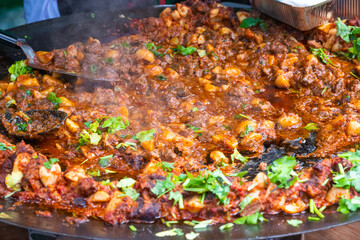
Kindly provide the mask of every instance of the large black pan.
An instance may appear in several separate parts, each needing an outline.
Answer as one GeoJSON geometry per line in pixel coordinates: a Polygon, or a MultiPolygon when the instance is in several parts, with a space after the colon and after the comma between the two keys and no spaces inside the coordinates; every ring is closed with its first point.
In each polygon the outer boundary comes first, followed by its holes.
{"type": "MultiPolygon", "coordinates": [[[[9,30],[21,37],[26,36],[30,44],[36,50],[50,50],[54,48],[62,48],[76,41],[85,41],[91,36],[99,39],[104,43],[122,35],[128,34],[132,31],[123,25],[128,22],[130,18],[141,18],[153,16],[157,16],[162,8],[154,7],[152,8],[140,8],[131,10],[100,12],[95,12],[95,17],[89,13],[78,14],[26,25],[9,30]]],[[[4,222],[22,227],[51,233],[89,238],[122,239],[151,239],[156,238],[154,233],[168,229],[161,223],[149,224],[134,224],[138,230],[135,234],[130,231],[127,224],[112,226],[97,220],[91,220],[78,226],[70,225],[63,220],[69,215],[65,212],[54,210],[52,218],[37,217],[35,214],[36,206],[17,206],[14,211],[8,209],[14,203],[9,200],[0,200],[0,205],[4,205],[2,210],[13,218],[0,220],[4,222]]],[[[293,216],[283,215],[266,216],[269,221],[254,226],[244,225],[235,226],[232,230],[221,232],[216,225],[200,232],[200,239],[234,239],[263,238],[287,236],[329,228],[353,222],[360,221],[360,213],[352,213],[348,215],[338,213],[325,209],[326,217],[318,222],[309,222],[306,214],[296,216],[304,222],[297,228],[287,224],[286,220],[294,218],[293,216]]],[[[7,75],[7,67],[15,60],[23,59],[21,51],[0,44],[0,77],[7,75]]],[[[269,147],[267,154],[261,159],[270,162],[282,155],[285,151],[269,147]]],[[[296,147],[299,155],[300,153],[314,150],[314,143],[310,137],[305,146],[297,147],[297,140],[289,144],[296,147]]],[[[184,225],[173,225],[182,229],[186,233],[192,231],[192,227],[184,225]]],[[[254,169],[256,166],[250,163],[250,167],[254,169]]]]}

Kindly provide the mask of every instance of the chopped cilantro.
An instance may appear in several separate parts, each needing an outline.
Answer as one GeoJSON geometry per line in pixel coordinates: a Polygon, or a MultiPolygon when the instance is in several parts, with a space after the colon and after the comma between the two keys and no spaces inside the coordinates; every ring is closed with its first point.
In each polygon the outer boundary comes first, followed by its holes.
{"type": "Polygon", "coordinates": [[[101,175],[100,170],[90,169],[86,171],[86,173],[91,176],[96,177],[102,176],[101,175]]]}
{"type": "Polygon", "coordinates": [[[155,235],[158,237],[164,237],[177,236],[181,236],[185,234],[183,233],[182,229],[177,228],[173,228],[173,229],[160,232],[156,233],[155,235]]]}
{"type": "Polygon", "coordinates": [[[26,90],[25,93],[26,95],[31,96],[31,91],[30,90],[26,90]]]}
{"type": "Polygon", "coordinates": [[[330,60],[328,55],[326,55],[325,50],[326,49],[318,48],[319,49],[310,47],[311,53],[318,58],[325,64],[329,64],[328,63],[336,67],[338,67],[330,60]]]}
{"type": "Polygon", "coordinates": [[[155,77],[162,81],[166,81],[166,77],[165,79],[164,75],[159,75],[155,77]]]}
{"type": "Polygon", "coordinates": [[[199,221],[198,220],[194,226],[194,229],[201,229],[206,228],[214,221],[210,219],[210,220],[199,221]]]}
{"type": "Polygon", "coordinates": [[[27,128],[28,124],[26,123],[17,123],[15,124],[17,127],[17,132],[27,132],[27,128]]]}
{"type": "Polygon", "coordinates": [[[55,93],[51,92],[47,95],[47,99],[54,105],[54,109],[58,109],[59,108],[59,104],[63,103],[62,102],[62,99],[57,97],[56,97],[55,93]]]}
{"type": "Polygon", "coordinates": [[[196,107],[193,107],[192,110],[192,112],[195,112],[200,110],[196,107]]]}
{"type": "Polygon", "coordinates": [[[95,17],[95,13],[91,13],[90,15],[93,20],[95,17]]]}
{"type": "Polygon", "coordinates": [[[43,163],[44,167],[50,170],[50,169],[53,167],[51,166],[57,162],[59,162],[59,159],[57,158],[50,158],[48,161],[43,163]]]}
{"type": "Polygon", "coordinates": [[[111,117],[103,122],[102,127],[104,128],[108,128],[108,132],[112,134],[120,130],[124,130],[125,128],[129,126],[129,123],[127,119],[124,124],[121,117],[111,117]]]}
{"type": "Polygon", "coordinates": [[[130,178],[125,178],[121,180],[120,180],[117,185],[118,188],[122,188],[121,189],[123,192],[123,194],[121,194],[117,197],[128,196],[134,200],[135,201],[140,195],[136,190],[131,187],[137,182],[134,179],[130,178]]]}
{"type": "Polygon", "coordinates": [[[175,192],[171,191],[170,190],[169,199],[170,200],[174,200],[174,204],[175,206],[178,202],[179,204],[179,209],[184,209],[183,198],[182,194],[178,191],[175,192]]]}
{"type": "Polygon", "coordinates": [[[90,69],[91,73],[95,74],[97,72],[98,68],[98,66],[92,65],[91,64],[90,69]]]}
{"type": "Polygon", "coordinates": [[[117,187],[120,188],[132,187],[136,182],[136,180],[133,180],[135,179],[124,177],[126,178],[121,179],[117,184],[117,187]]]}
{"type": "Polygon", "coordinates": [[[233,228],[234,224],[232,223],[229,223],[225,224],[219,227],[220,232],[221,231],[225,231],[224,230],[233,228]]]}
{"type": "Polygon", "coordinates": [[[200,129],[202,128],[200,128],[195,126],[192,126],[188,124],[186,124],[186,127],[192,130],[196,133],[200,133],[204,131],[200,129]]]}
{"type": "Polygon", "coordinates": [[[141,143],[145,141],[149,141],[153,139],[156,132],[154,129],[149,129],[151,130],[143,131],[142,131],[136,134],[135,138],[141,142],[141,143]]]}
{"type": "Polygon", "coordinates": [[[243,114],[239,114],[235,116],[235,119],[238,119],[242,117],[248,119],[249,119],[251,118],[243,114]]]}
{"type": "Polygon", "coordinates": [[[25,63],[24,61],[17,61],[13,64],[12,64],[8,70],[8,71],[11,75],[10,76],[10,81],[15,81],[18,76],[21,75],[25,74],[30,73],[32,72],[32,68],[28,67],[25,63]]]}
{"type": "Polygon", "coordinates": [[[292,226],[297,227],[299,227],[299,223],[300,224],[304,223],[300,220],[296,219],[290,219],[292,220],[287,220],[287,223],[292,226]]]}
{"type": "Polygon", "coordinates": [[[124,40],[121,44],[122,47],[129,47],[132,45],[129,44],[125,41],[124,40]]]}
{"type": "Polygon", "coordinates": [[[310,131],[318,130],[319,129],[317,124],[315,123],[308,123],[304,128],[305,130],[310,131]]]}
{"type": "Polygon", "coordinates": [[[200,58],[201,58],[207,55],[206,52],[206,50],[202,50],[198,49],[197,51],[200,58]]]}
{"type": "Polygon", "coordinates": [[[240,137],[244,137],[249,134],[249,133],[254,131],[253,127],[251,125],[247,125],[245,131],[240,133],[240,137]]]}
{"type": "Polygon", "coordinates": [[[110,64],[114,63],[114,59],[110,57],[107,58],[106,57],[104,61],[109,64],[110,64]]]}
{"type": "Polygon", "coordinates": [[[344,158],[352,162],[352,164],[355,164],[353,165],[360,163],[360,150],[357,150],[354,152],[349,151],[344,153],[338,154],[338,157],[344,158]]]}
{"type": "Polygon", "coordinates": [[[247,206],[253,201],[253,197],[249,195],[247,195],[241,202],[239,205],[240,209],[240,212],[242,212],[245,208],[247,206]]]}
{"type": "Polygon", "coordinates": [[[262,30],[266,30],[268,26],[266,22],[263,20],[258,18],[254,18],[248,17],[250,18],[246,18],[241,22],[240,27],[243,28],[247,28],[254,27],[258,25],[262,30]]]}
{"type": "Polygon", "coordinates": [[[172,174],[168,174],[165,180],[161,181],[160,180],[156,180],[156,184],[155,185],[151,190],[151,192],[152,192],[159,197],[165,194],[175,188],[175,183],[171,180],[172,178],[172,174]]]}
{"type": "Polygon", "coordinates": [[[339,206],[337,209],[337,211],[343,213],[343,214],[347,214],[351,211],[358,211],[356,210],[360,209],[360,197],[356,196],[352,199],[348,199],[342,198],[339,200],[339,206]]]}
{"type": "Polygon", "coordinates": [[[199,233],[191,232],[186,234],[185,235],[186,239],[188,240],[192,240],[196,238],[200,235],[199,233]]]}
{"type": "Polygon", "coordinates": [[[163,162],[155,164],[163,170],[166,171],[172,171],[173,167],[174,168],[173,164],[174,166],[174,163],[166,162],[163,162]]]}
{"type": "Polygon", "coordinates": [[[15,149],[15,146],[5,146],[5,144],[4,143],[0,143],[0,151],[11,150],[15,149]]]}
{"type": "Polygon", "coordinates": [[[341,163],[339,163],[339,172],[333,172],[334,175],[333,180],[335,184],[333,185],[336,187],[347,189],[351,188],[349,187],[354,187],[357,192],[360,192],[360,165],[358,164],[354,166],[353,166],[346,174],[341,163]]]}
{"type": "Polygon", "coordinates": [[[105,167],[109,166],[110,162],[110,160],[113,156],[113,154],[111,154],[106,156],[100,157],[99,163],[100,167],[106,168],[105,167]]]}
{"type": "Polygon", "coordinates": [[[262,214],[258,211],[257,211],[253,214],[248,216],[244,216],[235,220],[234,223],[237,224],[245,224],[245,223],[250,225],[254,225],[258,223],[259,222],[268,221],[268,220],[264,218],[262,214]]]}
{"type": "Polygon", "coordinates": [[[230,156],[233,163],[235,159],[240,161],[241,162],[247,162],[248,158],[249,157],[245,157],[241,155],[238,151],[236,147],[235,146],[233,154],[230,155],[232,156],[230,156]]]}
{"type": "Polygon", "coordinates": [[[187,48],[183,47],[185,46],[177,45],[177,48],[172,49],[176,52],[181,54],[182,55],[190,55],[195,52],[198,50],[194,47],[190,46],[191,47],[185,47],[187,48]]]}
{"type": "Polygon", "coordinates": [[[297,180],[297,175],[293,169],[297,162],[295,157],[285,156],[281,158],[274,161],[267,169],[268,176],[271,182],[277,184],[279,188],[288,188],[294,184],[297,180]]]}
{"type": "Polygon", "coordinates": [[[117,149],[121,147],[125,148],[129,147],[131,149],[135,151],[136,149],[136,145],[137,147],[136,143],[128,142],[122,142],[124,143],[119,143],[116,147],[117,149]]]}
{"type": "Polygon", "coordinates": [[[131,231],[136,232],[137,230],[137,228],[135,226],[131,225],[130,224],[129,228],[131,231]]]}

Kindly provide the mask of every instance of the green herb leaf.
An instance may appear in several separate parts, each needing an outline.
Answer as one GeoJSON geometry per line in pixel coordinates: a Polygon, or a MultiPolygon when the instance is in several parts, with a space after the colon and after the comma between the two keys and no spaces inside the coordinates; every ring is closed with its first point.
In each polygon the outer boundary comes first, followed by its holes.
{"type": "Polygon", "coordinates": [[[131,45],[124,41],[121,43],[122,48],[123,47],[130,47],[131,45]]]}
{"type": "Polygon", "coordinates": [[[58,109],[59,108],[59,104],[63,103],[62,102],[62,99],[56,97],[55,93],[51,92],[47,95],[47,99],[54,105],[54,109],[58,109]]]}
{"type": "Polygon", "coordinates": [[[131,231],[136,232],[137,230],[137,228],[135,226],[131,225],[130,224],[129,228],[131,231]]]}
{"type": "Polygon", "coordinates": [[[180,236],[184,235],[184,234],[181,229],[177,228],[175,228],[173,229],[164,231],[156,233],[155,235],[158,237],[163,237],[176,236],[180,236]]]}
{"type": "Polygon", "coordinates": [[[294,184],[297,180],[297,175],[294,171],[293,169],[297,162],[295,157],[285,156],[281,158],[276,160],[271,164],[273,165],[268,166],[267,171],[270,181],[278,185],[279,188],[288,188],[294,184]]]}
{"type": "Polygon", "coordinates": [[[241,22],[240,27],[244,28],[248,28],[257,26],[257,25],[261,27],[262,30],[266,30],[267,28],[268,27],[266,22],[264,22],[264,20],[258,18],[254,18],[248,17],[250,18],[246,18],[241,22]]]}
{"type": "Polygon", "coordinates": [[[339,212],[344,213],[342,214],[347,214],[351,211],[353,212],[358,210],[359,208],[360,210],[360,197],[356,196],[352,199],[347,199],[343,198],[339,200],[339,206],[337,210],[339,212]]]}
{"type": "Polygon", "coordinates": [[[192,110],[192,112],[195,112],[200,110],[196,107],[193,107],[192,110]]]}
{"type": "Polygon", "coordinates": [[[5,144],[4,143],[0,143],[0,151],[11,150],[15,149],[15,146],[5,146],[5,144]]]}
{"type": "Polygon", "coordinates": [[[198,49],[197,51],[200,58],[201,58],[207,55],[206,52],[206,50],[202,50],[198,49]]]}
{"type": "Polygon", "coordinates": [[[28,67],[25,63],[24,61],[17,61],[13,64],[12,64],[8,70],[8,71],[11,75],[10,76],[10,81],[14,82],[19,75],[27,74],[32,72],[32,68],[28,67]]]}
{"type": "Polygon", "coordinates": [[[233,228],[234,224],[232,223],[229,223],[225,224],[219,227],[220,232],[221,231],[225,231],[224,230],[233,228]]]}
{"type": "Polygon", "coordinates": [[[304,128],[305,130],[310,131],[318,130],[319,129],[317,124],[315,123],[308,123],[304,128]]]}
{"type": "Polygon", "coordinates": [[[134,150],[135,152],[136,150],[136,145],[137,147],[136,143],[128,142],[122,142],[124,143],[119,143],[116,147],[117,149],[121,147],[125,148],[130,147],[130,149],[134,150]]]}
{"type": "Polygon", "coordinates": [[[184,46],[178,45],[177,44],[177,48],[172,49],[176,52],[180,53],[182,55],[190,55],[198,50],[194,47],[190,46],[185,48],[184,46]]]}
{"type": "Polygon", "coordinates": [[[127,119],[124,124],[121,117],[112,117],[108,119],[104,121],[104,122],[102,125],[103,128],[108,128],[108,132],[111,133],[111,134],[124,129],[129,126],[129,123],[127,119]]]}
{"type": "Polygon", "coordinates": [[[156,165],[161,168],[165,171],[172,171],[173,167],[174,168],[173,164],[174,166],[174,163],[166,162],[160,162],[162,163],[157,163],[156,165]]]}
{"type": "Polygon", "coordinates": [[[101,175],[100,170],[90,169],[86,171],[86,173],[91,176],[96,177],[102,176],[101,175]]]}
{"type": "Polygon", "coordinates": [[[186,127],[192,130],[196,133],[200,133],[204,131],[200,129],[202,128],[200,128],[195,126],[192,126],[188,124],[186,124],[186,127]]]}
{"type": "Polygon", "coordinates": [[[233,163],[234,163],[234,161],[235,159],[240,161],[241,162],[245,163],[246,162],[248,161],[248,157],[245,157],[241,155],[238,151],[236,147],[235,146],[233,154],[230,155],[232,156],[230,156],[233,163]]]}
{"type": "Polygon", "coordinates": [[[199,233],[191,232],[186,234],[185,235],[186,239],[188,240],[192,240],[196,238],[200,235],[199,233]]]}
{"type": "Polygon", "coordinates": [[[166,81],[166,77],[165,79],[164,75],[159,75],[155,77],[162,81],[166,81]]]}
{"type": "Polygon", "coordinates": [[[153,139],[156,132],[154,129],[149,129],[151,130],[143,131],[142,131],[136,134],[135,138],[141,142],[141,143],[145,141],[149,141],[153,139]]]}
{"type": "Polygon", "coordinates": [[[178,191],[175,192],[171,191],[170,190],[169,199],[170,200],[174,200],[174,204],[172,205],[177,205],[175,204],[179,203],[179,209],[184,209],[183,198],[182,194],[178,191]]]}
{"type": "Polygon", "coordinates": [[[299,223],[300,224],[304,223],[300,220],[296,219],[290,219],[292,220],[287,220],[287,223],[292,226],[297,227],[299,227],[299,223]]]}
{"type": "Polygon", "coordinates": [[[126,188],[122,188],[123,194],[118,195],[118,197],[127,196],[131,198],[135,201],[136,201],[136,200],[140,195],[135,189],[128,187],[126,188]]]}
{"type": "Polygon", "coordinates": [[[136,183],[136,179],[135,181],[134,179],[125,177],[125,178],[122,179],[118,182],[117,187],[120,188],[124,188],[131,187],[136,183]]]}
{"type": "Polygon", "coordinates": [[[100,167],[106,168],[105,167],[109,166],[110,162],[110,160],[113,156],[113,154],[111,154],[106,156],[100,157],[99,163],[100,167]]]}
{"type": "Polygon", "coordinates": [[[310,47],[311,53],[322,61],[323,63],[328,64],[328,63],[334,66],[334,67],[338,67],[329,59],[329,56],[325,54],[326,49],[318,48],[319,49],[313,48],[310,47]]]}
{"type": "Polygon", "coordinates": [[[210,220],[206,220],[198,222],[195,226],[194,224],[194,229],[200,229],[207,228],[213,221],[211,218],[210,220]]]}
{"type": "Polygon", "coordinates": [[[159,197],[165,194],[175,188],[175,185],[171,179],[172,178],[172,174],[168,174],[165,180],[161,181],[160,180],[156,180],[156,184],[155,185],[151,190],[151,192],[152,192],[159,197]]]}
{"type": "Polygon", "coordinates": [[[91,73],[95,74],[97,72],[98,68],[99,67],[95,65],[91,65],[90,68],[91,73]]]}
{"type": "Polygon", "coordinates": [[[344,158],[352,162],[352,164],[356,165],[360,163],[360,150],[357,150],[354,152],[349,151],[344,153],[338,154],[338,157],[344,158]]]}
{"type": "Polygon", "coordinates": [[[248,216],[244,216],[235,220],[234,223],[237,224],[245,224],[245,223],[250,225],[254,225],[258,223],[259,222],[267,221],[268,220],[263,217],[262,213],[259,213],[259,211],[257,211],[253,214],[248,216]]]}
{"type": "Polygon", "coordinates": [[[239,203],[240,211],[241,213],[245,208],[247,206],[251,203],[254,198],[252,196],[248,195],[241,201],[240,205],[239,203]]]}
{"type": "Polygon", "coordinates": [[[51,170],[53,164],[56,164],[54,163],[59,162],[59,159],[57,158],[50,158],[48,161],[43,163],[44,167],[50,170],[51,170]]]}
{"type": "Polygon", "coordinates": [[[107,58],[106,57],[104,61],[109,64],[112,64],[114,61],[114,59],[110,57],[107,58]]]}
{"type": "Polygon", "coordinates": [[[0,218],[3,219],[11,219],[12,217],[7,214],[3,212],[0,213],[0,218]]]}
{"type": "Polygon", "coordinates": [[[253,127],[251,125],[247,125],[245,131],[240,133],[240,137],[244,137],[249,134],[249,133],[254,131],[253,127]]]}

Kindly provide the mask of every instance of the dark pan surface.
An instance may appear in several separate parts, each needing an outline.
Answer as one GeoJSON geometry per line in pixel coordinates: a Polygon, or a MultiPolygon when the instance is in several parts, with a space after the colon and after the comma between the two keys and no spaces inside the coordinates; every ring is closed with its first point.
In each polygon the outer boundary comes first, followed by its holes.
{"type": "MultiPolygon", "coordinates": [[[[50,50],[56,48],[62,48],[76,41],[86,41],[90,36],[100,39],[104,44],[120,36],[133,33],[123,24],[131,22],[129,18],[141,18],[159,15],[162,8],[155,7],[153,8],[139,8],[131,10],[100,12],[95,12],[95,18],[92,18],[90,13],[83,13],[44,21],[26,25],[8,30],[21,37],[27,36],[27,41],[36,50],[50,50]]],[[[62,211],[52,210],[53,218],[36,217],[35,212],[39,207],[29,206],[17,206],[14,211],[8,209],[14,203],[9,200],[0,199],[0,203],[3,207],[3,211],[12,217],[11,219],[0,219],[0,221],[22,227],[34,229],[45,232],[88,238],[121,239],[154,239],[157,232],[170,229],[159,223],[151,224],[140,224],[132,223],[138,230],[135,234],[129,230],[129,224],[113,226],[97,220],[91,220],[85,223],[71,225],[64,220],[69,214],[62,211]]],[[[217,228],[221,225],[212,226],[199,232],[201,237],[195,239],[243,239],[256,238],[261,239],[265,238],[286,236],[325,229],[353,222],[360,221],[360,213],[357,212],[345,215],[336,212],[336,208],[329,210],[325,210],[325,219],[313,223],[307,220],[308,215],[295,216],[283,215],[265,216],[269,221],[254,226],[246,225],[236,225],[233,229],[222,232],[217,228]],[[297,228],[287,224],[286,220],[293,218],[301,219],[304,223],[297,228]]],[[[0,43],[0,79],[7,74],[7,68],[15,61],[26,58],[19,49],[14,49],[0,43]]],[[[260,160],[270,163],[283,155],[286,149],[279,149],[269,146],[267,152],[260,160]]],[[[299,152],[295,151],[298,155],[313,151],[314,147],[311,135],[307,141],[307,145],[297,148],[299,152]]],[[[248,163],[243,170],[248,169],[251,176],[255,174],[251,171],[256,170],[259,160],[254,159],[248,163]]],[[[171,225],[183,229],[184,233],[194,231],[192,227],[185,225],[171,225]]],[[[296,142],[288,144],[296,145],[296,142]]]]}

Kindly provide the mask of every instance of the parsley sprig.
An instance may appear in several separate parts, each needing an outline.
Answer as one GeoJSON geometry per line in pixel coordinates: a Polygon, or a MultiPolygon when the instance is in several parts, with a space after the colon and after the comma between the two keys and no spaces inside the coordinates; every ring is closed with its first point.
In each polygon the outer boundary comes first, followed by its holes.
{"type": "Polygon", "coordinates": [[[10,81],[15,81],[18,76],[24,74],[31,73],[33,69],[26,65],[24,61],[17,61],[13,64],[12,64],[8,70],[8,71],[11,75],[10,76],[10,81]]]}
{"type": "Polygon", "coordinates": [[[278,185],[279,188],[288,188],[294,184],[297,180],[297,174],[293,169],[297,162],[295,157],[285,156],[281,158],[276,160],[271,164],[273,165],[268,166],[267,171],[270,181],[278,185]]]}

